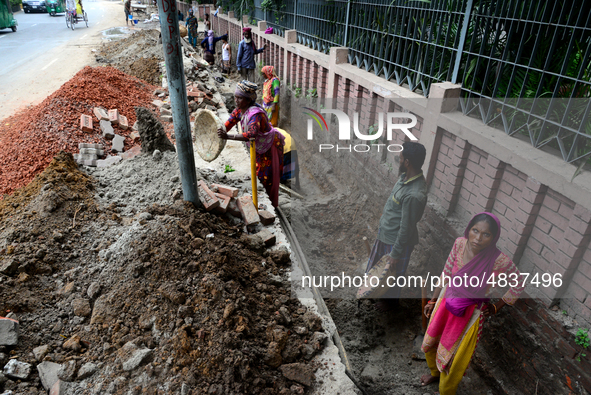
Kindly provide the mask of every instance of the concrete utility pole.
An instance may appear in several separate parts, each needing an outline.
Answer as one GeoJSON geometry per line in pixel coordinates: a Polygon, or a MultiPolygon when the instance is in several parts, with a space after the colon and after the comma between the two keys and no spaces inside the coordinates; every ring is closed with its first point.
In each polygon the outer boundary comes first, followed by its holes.
{"type": "Polygon", "coordinates": [[[176,4],[176,0],[157,0],[167,76],[169,93],[171,100],[172,114],[182,185],[184,199],[193,203],[200,208],[201,204],[198,195],[196,173],[190,126],[190,119],[186,89],[186,83],[183,64],[176,4]]]}

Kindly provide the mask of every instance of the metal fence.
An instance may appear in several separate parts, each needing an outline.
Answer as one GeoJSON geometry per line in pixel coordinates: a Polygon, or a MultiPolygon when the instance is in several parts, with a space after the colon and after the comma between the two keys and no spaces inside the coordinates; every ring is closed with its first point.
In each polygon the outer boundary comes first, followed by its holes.
{"type": "Polygon", "coordinates": [[[481,118],[484,123],[500,128],[510,135],[520,134],[529,140],[534,147],[552,149],[567,162],[574,162],[591,155],[591,121],[589,117],[591,90],[591,4],[587,1],[563,1],[555,0],[533,1],[504,1],[476,2],[471,11],[465,44],[461,46],[463,71],[458,77],[457,82],[462,84],[463,93],[461,107],[464,113],[481,118]]]}
{"type": "Polygon", "coordinates": [[[237,11],[236,4],[252,4],[242,9],[256,20],[264,20],[282,37],[285,29],[297,29],[298,42],[327,54],[332,46],[349,47],[349,63],[427,96],[432,82],[449,81],[462,84],[461,110],[467,115],[480,117],[484,123],[501,129],[510,135],[518,134],[528,139],[534,147],[554,149],[567,163],[591,156],[591,121],[588,117],[591,92],[591,0],[365,0],[226,0],[226,6],[237,11]]]}

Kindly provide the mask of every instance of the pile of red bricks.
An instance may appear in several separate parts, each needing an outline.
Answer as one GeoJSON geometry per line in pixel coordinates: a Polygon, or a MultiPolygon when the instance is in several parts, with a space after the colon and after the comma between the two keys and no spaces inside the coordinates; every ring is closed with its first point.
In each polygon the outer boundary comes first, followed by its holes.
{"type": "MultiPolygon", "coordinates": [[[[127,117],[121,115],[117,109],[107,110],[101,107],[94,107],[93,112],[98,121],[101,132],[104,139],[112,142],[111,153],[119,155],[117,156],[107,156],[105,160],[99,159],[105,155],[104,146],[97,144],[79,143],[80,153],[74,155],[75,161],[79,164],[94,167],[106,167],[119,162],[122,159],[128,159],[134,157],[142,151],[139,145],[134,146],[123,154],[126,141],[125,137],[114,133],[114,126],[124,130],[129,129],[127,117]]],[[[93,121],[91,117],[82,113],[80,121],[82,131],[93,132],[93,121]]],[[[137,120],[129,136],[134,143],[140,143],[140,136],[137,129],[137,120]]]]}
{"type": "MultiPolygon", "coordinates": [[[[111,67],[85,67],[59,89],[39,104],[3,120],[0,125],[0,194],[8,194],[28,183],[49,164],[54,155],[60,151],[77,152],[79,143],[101,144],[107,147],[111,147],[111,142],[102,137],[98,122],[88,122],[88,118],[81,119],[81,114],[92,117],[94,107],[117,109],[121,113],[128,115],[127,124],[135,122],[135,106],[149,107],[153,97],[152,94],[156,88],[134,77],[125,74],[111,67]]],[[[125,138],[125,151],[134,145],[132,138],[125,138]]],[[[132,131],[128,128],[119,132],[124,137],[128,137],[132,131]]]]}
{"type": "MultiPolygon", "coordinates": [[[[242,219],[246,226],[261,224],[265,226],[272,225],[275,221],[275,216],[271,213],[265,210],[257,210],[250,195],[245,195],[238,197],[238,189],[233,187],[217,184],[212,184],[210,188],[202,179],[198,183],[198,191],[200,200],[206,210],[218,213],[229,213],[234,216],[242,219]]],[[[267,246],[274,245],[276,236],[267,229],[262,229],[257,234],[267,246]]]]}

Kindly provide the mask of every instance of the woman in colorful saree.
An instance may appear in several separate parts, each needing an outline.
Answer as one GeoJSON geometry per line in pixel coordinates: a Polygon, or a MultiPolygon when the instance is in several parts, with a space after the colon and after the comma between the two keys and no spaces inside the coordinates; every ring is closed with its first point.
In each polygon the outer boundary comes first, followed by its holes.
{"type": "Polygon", "coordinates": [[[279,108],[280,82],[274,70],[274,66],[266,66],[262,68],[262,73],[266,79],[263,86],[263,107],[267,113],[269,120],[273,126],[277,127],[279,122],[279,108]]]}
{"type": "Polygon", "coordinates": [[[224,125],[226,130],[218,129],[218,134],[220,138],[247,142],[254,138],[256,150],[256,156],[257,176],[267,192],[274,207],[278,207],[278,197],[280,180],[283,170],[283,161],[284,137],[269,123],[266,113],[260,105],[256,104],[257,93],[256,95],[257,84],[244,80],[237,84],[235,95],[236,108],[224,125]],[[226,131],[235,126],[240,121],[243,133],[230,135],[226,131]]]}
{"type": "Polygon", "coordinates": [[[496,246],[501,230],[499,219],[491,213],[483,212],[474,216],[465,230],[464,235],[456,240],[448,258],[441,276],[442,286],[436,289],[433,297],[425,307],[424,313],[430,320],[421,348],[425,353],[430,373],[421,377],[422,386],[439,381],[439,390],[441,395],[455,395],[458,386],[468,366],[481,334],[484,321],[490,317],[496,315],[506,304],[513,305],[523,290],[520,273],[509,257],[500,251],[496,246]],[[490,296],[493,290],[489,285],[492,273],[496,278],[502,273],[506,274],[508,282],[512,286],[498,302],[490,304],[490,296]]]}

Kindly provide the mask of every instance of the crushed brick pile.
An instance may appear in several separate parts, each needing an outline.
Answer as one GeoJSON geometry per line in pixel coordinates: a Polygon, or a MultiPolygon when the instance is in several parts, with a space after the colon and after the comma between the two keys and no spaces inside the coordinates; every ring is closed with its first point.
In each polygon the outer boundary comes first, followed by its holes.
{"type": "MultiPolygon", "coordinates": [[[[83,132],[80,126],[80,115],[86,114],[94,118],[93,107],[98,106],[108,109],[118,109],[119,113],[127,117],[130,125],[136,121],[135,106],[149,106],[153,99],[152,94],[156,88],[139,79],[125,74],[112,67],[89,67],[84,68],[58,90],[38,105],[3,120],[0,126],[0,195],[9,194],[28,183],[47,166],[55,155],[61,150],[68,152],[78,152],[78,143],[98,143],[110,148],[111,141],[105,140],[102,136],[98,122],[93,122],[93,132],[83,132]]],[[[132,130],[118,130],[118,134],[126,137],[125,151],[133,145],[133,140],[128,137],[132,130]]]]}

